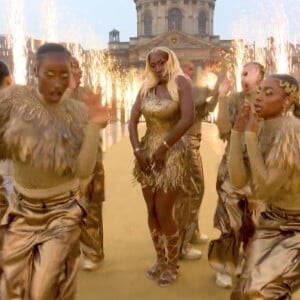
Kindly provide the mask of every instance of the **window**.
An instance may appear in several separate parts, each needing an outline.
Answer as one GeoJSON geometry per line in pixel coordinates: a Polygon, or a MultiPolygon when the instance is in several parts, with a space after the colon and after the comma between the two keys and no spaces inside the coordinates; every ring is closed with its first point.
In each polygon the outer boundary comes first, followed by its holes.
{"type": "Polygon", "coordinates": [[[177,8],[174,8],[169,11],[168,20],[168,30],[170,31],[175,29],[178,30],[182,30],[182,15],[181,11],[177,8]]]}
{"type": "Polygon", "coordinates": [[[206,35],[207,31],[206,33],[206,24],[207,20],[205,11],[200,11],[198,19],[198,25],[199,35],[202,36],[206,35]]]}
{"type": "Polygon", "coordinates": [[[119,42],[120,40],[120,32],[115,29],[113,29],[113,30],[109,32],[109,41],[110,43],[119,42]]]}
{"type": "Polygon", "coordinates": [[[144,17],[144,35],[147,36],[151,36],[152,34],[152,17],[150,12],[145,12],[144,17]]]}

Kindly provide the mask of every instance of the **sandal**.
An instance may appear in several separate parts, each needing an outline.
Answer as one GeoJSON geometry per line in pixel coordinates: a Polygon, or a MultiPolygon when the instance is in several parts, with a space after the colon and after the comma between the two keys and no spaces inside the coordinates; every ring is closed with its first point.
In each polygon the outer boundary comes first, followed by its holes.
{"type": "Polygon", "coordinates": [[[162,261],[157,261],[153,266],[146,271],[146,276],[150,279],[155,279],[159,276],[160,276],[163,271],[165,267],[165,263],[161,262],[162,261]]]}
{"type": "Polygon", "coordinates": [[[162,287],[166,287],[171,285],[177,278],[179,273],[178,271],[179,267],[177,263],[178,261],[178,251],[179,233],[178,231],[171,235],[166,235],[167,260],[167,264],[164,270],[161,274],[158,280],[158,285],[162,287]]]}
{"type": "Polygon", "coordinates": [[[156,229],[153,229],[151,233],[152,240],[156,251],[157,256],[157,260],[155,264],[150,268],[146,271],[146,276],[150,279],[154,279],[160,276],[166,265],[165,249],[163,240],[162,235],[160,231],[156,229]]]}
{"type": "Polygon", "coordinates": [[[160,278],[158,280],[158,285],[162,287],[167,287],[173,284],[176,279],[177,279],[178,275],[178,267],[174,268],[175,267],[167,267],[161,274],[160,278]]]}

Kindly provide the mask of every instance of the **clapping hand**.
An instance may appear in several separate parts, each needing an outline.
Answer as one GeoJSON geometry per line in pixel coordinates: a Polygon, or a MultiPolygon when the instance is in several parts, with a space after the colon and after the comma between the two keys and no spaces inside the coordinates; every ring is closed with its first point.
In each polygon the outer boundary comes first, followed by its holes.
{"type": "Polygon", "coordinates": [[[226,96],[230,91],[232,87],[232,83],[228,78],[226,75],[225,77],[221,78],[223,79],[220,83],[218,89],[219,96],[226,96]]]}
{"type": "Polygon", "coordinates": [[[247,131],[257,132],[258,122],[258,118],[253,104],[247,100],[246,100],[241,110],[236,118],[235,123],[233,129],[240,132],[247,131]]]}
{"type": "Polygon", "coordinates": [[[248,121],[246,129],[246,131],[257,132],[258,126],[258,116],[255,110],[255,108],[253,104],[249,102],[249,108],[248,121]]]}
{"type": "Polygon", "coordinates": [[[236,118],[235,121],[233,129],[237,131],[241,132],[245,131],[248,123],[249,118],[250,106],[250,102],[246,101],[245,102],[242,108],[236,118]]]}
{"type": "Polygon", "coordinates": [[[117,120],[116,115],[116,108],[112,108],[107,106],[103,106],[101,103],[101,93],[96,93],[96,94],[91,92],[84,95],[83,96],[83,100],[86,105],[88,110],[89,120],[94,123],[99,124],[105,124],[109,121],[115,121],[117,120]]]}

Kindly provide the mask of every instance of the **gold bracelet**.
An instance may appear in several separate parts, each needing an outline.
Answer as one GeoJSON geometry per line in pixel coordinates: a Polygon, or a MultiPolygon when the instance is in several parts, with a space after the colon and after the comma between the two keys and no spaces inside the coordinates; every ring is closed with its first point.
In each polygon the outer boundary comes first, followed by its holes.
{"type": "Polygon", "coordinates": [[[168,149],[170,149],[170,145],[165,141],[167,140],[163,140],[163,145],[168,149]]]}
{"type": "Polygon", "coordinates": [[[138,148],[134,148],[134,153],[136,153],[142,150],[140,149],[142,148],[136,147],[138,148]]]}

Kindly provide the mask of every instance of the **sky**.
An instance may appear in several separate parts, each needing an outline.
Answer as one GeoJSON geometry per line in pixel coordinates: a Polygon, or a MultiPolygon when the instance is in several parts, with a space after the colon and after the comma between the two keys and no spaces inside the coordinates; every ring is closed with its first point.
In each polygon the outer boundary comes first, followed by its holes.
{"type": "MultiPolygon", "coordinates": [[[[26,34],[43,40],[47,30],[59,40],[78,40],[85,48],[106,47],[110,30],[117,29],[120,33],[120,41],[128,41],[130,37],[136,37],[136,12],[134,0],[11,0],[0,0],[0,34],[9,33],[10,5],[14,2],[18,2],[17,8],[21,8],[21,14],[23,18],[24,30],[26,34]],[[53,19],[54,20],[50,26],[45,25],[53,19]],[[27,4],[22,8],[22,2],[27,4]]],[[[214,34],[219,35],[221,39],[242,38],[248,40],[264,39],[268,36],[276,34],[289,34],[289,39],[299,41],[300,25],[298,21],[300,14],[300,0],[216,0],[214,24],[214,34]]]]}

